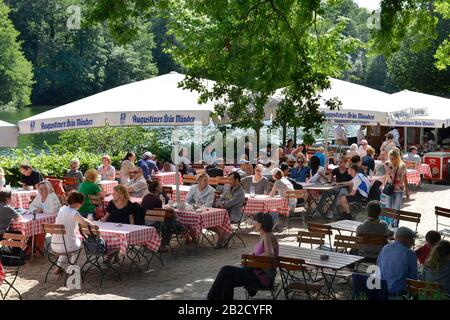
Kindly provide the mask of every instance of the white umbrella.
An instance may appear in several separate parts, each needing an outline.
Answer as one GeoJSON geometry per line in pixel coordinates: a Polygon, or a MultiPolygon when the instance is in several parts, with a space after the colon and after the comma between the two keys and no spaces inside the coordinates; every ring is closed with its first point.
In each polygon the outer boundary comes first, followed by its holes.
{"type": "Polygon", "coordinates": [[[422,127],[437,128],[448,127],[450,124],[450,99],[440,97],[416,92],[407,90],[405,90],[391,95],[395,103],[398,107],[392,111],[393,122],[392,126],[416,127],[422,127]]]}
{"type": "MultiPolygon", "coordinates": [[[[208,125],[210,114],[214,107],[212,103],[198,104],[199,94],[195,91],[184,90],[178,87],[178,83],[183,80],[185,76],[174,72],[168,74],[120,86],[53,109],[20,121],[19,126],[21,134],[67,130],[84,128],[103,127],[107,124],[111,126],[187,126],[197,124],[208,125]]],[[[212,86],[215,82],[208,80],[203,80],[207,86],[212,86]]]]}
{"type": "Polygon", "coordinates": [[[16,147],[17,145],[17,141],[18,133],[19,131],[17,126],[0,120],[0,147],[16,147]]]}

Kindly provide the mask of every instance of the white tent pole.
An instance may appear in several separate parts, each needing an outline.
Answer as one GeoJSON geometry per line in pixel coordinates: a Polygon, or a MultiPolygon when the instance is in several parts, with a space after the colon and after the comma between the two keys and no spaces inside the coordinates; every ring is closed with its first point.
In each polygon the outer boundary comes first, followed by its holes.
{"type": "Polygon", "coordinates": [[[408,127],[404,127],[404,150],[406,154],[408,150],[407,149],[407,135],[408,127]]]}
{"type": "Polygon", "coordinates": [[[176,195],[176,201],[178,209],[180,205],[180,201],[179,182],[179,154],[178,145],[179,147],[178,140],[178,132],[175,126],[173,128],[174,135],[173,133],[174,143],[175,141],[174,147],[176,151],[175,156],[175,168],[176,166],[175,175],[176,195]]]}
{"type": "Polygon", "coordinates": [[[328,167],[328,121],[326,120],[324,127],[325,134],[324,135],[324,142],[325,148],[324,146],[325,152],[325,162],[324,166],[325,170],[326,171],[328,167]]]}

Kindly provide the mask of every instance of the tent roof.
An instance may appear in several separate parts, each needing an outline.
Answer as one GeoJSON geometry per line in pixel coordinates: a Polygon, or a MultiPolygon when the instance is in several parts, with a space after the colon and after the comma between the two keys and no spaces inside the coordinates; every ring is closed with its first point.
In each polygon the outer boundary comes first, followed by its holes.
{"type": "Polygon", "coordinates": [[[4,121],[0,120],[0,147],[17,147],[18,128],[17,126],[4,121]]]}

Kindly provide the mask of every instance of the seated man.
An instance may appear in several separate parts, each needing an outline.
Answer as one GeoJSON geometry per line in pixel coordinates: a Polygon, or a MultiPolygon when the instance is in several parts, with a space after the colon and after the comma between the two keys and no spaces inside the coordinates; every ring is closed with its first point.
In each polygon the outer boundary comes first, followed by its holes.
{"type": "Polygon", "coordinates": [[[206,168],[206,174],[210,177],[223,177],[224,173],[222,168],[220,167],[219,166],[218,160],[216,161],[210,165],[209,164],[206,168]]]}
{"type": "Polygon", "coordinates": [[[11,192],[9,191],[0,191],[0,238],[1,240],[2,236],[8,229],[12,220],[20,217],[20,215],[13,210],[10,206],[12,205],[12,199],[11,192]]]}
{"type": "MultiPolygon", "coordinates": [[[[227,187],[220,198],[216,201],[216,207],[220,208],[224,208],[228,211],[231,223],[235,223],[240,220],[242,213],[242,208],[245,201],[245,192],[241,185],[241,176],[236,172],[232,172],[227,176],[231,179],[229,187],[227,187]]],[[[216,228],[210,228],[211,231],[218,233],[219,237],[217,244],[217,248],[223,248],[226,244],[227,239],[220,229],[216,228]]]]}
{"type": "MultiPolygon", "coordinates": [[[[367,220],[357,227],[356,236],[360,236],[364,234],[386,236],[386,238],[393,235],[393,232],[389,230],[387,223],[378,219],[383,209],[379,201],[370,201],[367,205],[367,213],[368,217],[367,220]]],[[[358,248],[358,255],[371,259],[376,259],[383,246],[378,245],[366,244],[360,244],[358,248]]]]}
{"type": "Polygon", "coordinates": [[[142,168],[138,167],[137,167],[130,171],[130,177],[131,179],[125,186],[128,192],[130,197],[138,198],[142,198],[149,192],[148,189],[147,183],[144,177],[143,176],[143,172],[142,168]]]}
{"type": "Polygon", "coordinates": [[[23,187],[23,188],[32,187],[37,190],[37,184],[42,181],[44,180],[42,174],[38,171],[32,168],[32,167],[28,162],[24,162],[19,166],[19,170],[22,175],[21,179],[21,183],[23,187]]]}
{"type": "Polygon", "coordinates": [[[400,298],[404,293],[406,285],[406,279],[410,279],[417,280],[417,274],[418,270],[417,265],[417,258],[415,252],[410,249],[414,245],[415,239],[415,231],[405,227],[400,227],[395,234],[395,240],[394,242],[383,247],[377,259],[377,265],[380,270],[380,278],[387,281],[389,295],[393,298],[400,298]]]}
{"type": "Polygon", "coordinates": [[[215,189],[209,185],[209,176],[206,174],[202,174],[197,177],[197,184],[191,186],[187,195],[186,199],[186,203],[193,205],[199,206],[212,207],[214,202],[215,189]]]}
{"type": "Polygon", "coordinates": [[[441,234],[437,231],[431,230],[426,233],[425,237],[426,243],[415,251],[418,260],[421,265],[425,265],[424,264],[431,252],[434,248],[441,240],[441,234]]]}
{"type": "Polygon", "coordinates": [[[348,173],[353,177],[352,182],[352,188],[348,196],[344,196],[341,198],[339,203],[341,207],[341,216],[338,220],[352,220],[353,218],[350,211],[349,203],[360,203],[364,200],[368,198],[369,191],[371,186],[370,182],[366,176],[358,171],[359,167],[355,164],[352,164],[348,170],[348,173]]]}
{"type": "Polygon", "coordinates": [[[417,163],[417,164],[421,164],[423,162],[419,154],[418,156],[418,151],[417,147],[413,146],[412,146],[408,148],[408,152],[407,154],[403,156],[403,160],[404,160],[417,163]]]}
{"type": "Polygon", "coordinates": [[[139,160],[137,164],[142,170],[143,172],[144,179],[149,180],[154,173],[158,173],[159,171],[158,167],[156,163],[152,158],[153,157],[152,153],[151,153],[147,151],[142,155],[142,159],[139,160]]]}
{"type": "MultiPolygon", "coordinates": [[[[308,173],[309,175],[311,170],[307,165],[305,166],[304,167],[304,163],[308,164],[304,156],[302,157],[299,156],[296,161],[297,161],[293,168],[291,169],[290,174],[291,178],[295,180],[297,182],[306,182],[307,177],[308,173]]],[[[302,155],[304,154],[302,153],[298,153],[302,155]]]]}

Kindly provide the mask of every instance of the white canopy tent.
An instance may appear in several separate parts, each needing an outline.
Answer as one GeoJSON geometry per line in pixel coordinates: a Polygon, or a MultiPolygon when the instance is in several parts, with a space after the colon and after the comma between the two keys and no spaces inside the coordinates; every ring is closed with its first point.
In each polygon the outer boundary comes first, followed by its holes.
{"type": "Polygon", "coordinates": [[[409,127],[422,127],[435,128],[450,127],[450,99],[440,97],[406,90],[396,93],[390,95],[395,103],[398,107],[392,111],[392,126],[409,127]]]}
{"type": "Polygon", "coordinates": [[[0,147],[16,147],[17,145],[17,140],[19,131],[17,126],[0,120],[0,147]]]}

